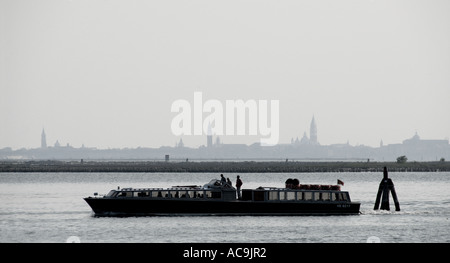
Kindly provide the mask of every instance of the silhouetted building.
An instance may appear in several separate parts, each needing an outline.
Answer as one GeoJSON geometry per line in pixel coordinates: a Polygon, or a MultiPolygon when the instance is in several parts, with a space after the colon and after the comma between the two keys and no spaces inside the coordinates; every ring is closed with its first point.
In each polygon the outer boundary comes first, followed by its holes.
{"type": "MultiPolygon", "coordinates": [[[[303,136],[300,141],[300,144],[310,144],[310,140],[307,136],[305,131],[303,135],[303,136]]],[[[297,141],[298,143],[298,139],[297,137],[297,141]]]]}
{"type": "Polygon", "coordinates": [[[298,136],[294,142],[293,137],[291,140],[291,144],[298,145],[319,145],[317,137],[317,127],[315,119],[314,115],[313,117],[310,126],[310,135],[309,139],[305,131],[300,141],[298,138],[298,136]]]}
{"type": "Polygon", "coordinates": [[[318,144],[317,132],[317,128],[314,116],[313,116],[310,127],[310,143],[313,144],[318,144]]]}
{"type": "Polygon", "coordinates": [[[212,135],[211,125],[209,123],[208,127],[207,136],[207,147],[209,148],[213,146],[213,142],[212,144],[213,140],[212,135]]]}
{"type": "Polygon", "coordinates": [[[180,138],[180,140],[178,144],[175,146],[180,148],[184,147],[184,144],[182,138],[180,138]]]}
{"type": "Polygon", "coordinates": [[[43,128],[41,135],[41,148],[47,148],[46,136],[45,131],[43,128]]]}
{"type": "Polygon", "coordinates": [[[416,132],[414,136],[412,138],[404,140],[403,143],[405,146],[416,147],[444,147],[448,146],[449,143],[448,140],[425,140],[421,139],[417,132],[416,132]]]}

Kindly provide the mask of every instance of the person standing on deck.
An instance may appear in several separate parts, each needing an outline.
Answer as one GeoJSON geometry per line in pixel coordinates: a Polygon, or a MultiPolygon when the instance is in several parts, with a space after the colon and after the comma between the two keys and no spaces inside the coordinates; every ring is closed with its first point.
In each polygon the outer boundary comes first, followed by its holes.
{"type": "Polygon", "coordinates": [[[226,183],[226,179],[223,174],[219,175],[221,176],[221,184],[223,187],[226,183]]]}
{"type": "Polygon", "coordinates": [[[226,182],[227,186],[229,186],[231,188],[232,187],[232,183],[230,179],[229,178],[225,179],[227,180],[227,184],[226,182]]]}
{"type": "Polygon", "coordinates": [[[241,200],[242,199],[241,194],[241,187],[243,183],[242,180],[241,180],[239,175],[237,175],[236,186],[237,190],[238,200],[241,200]]]}

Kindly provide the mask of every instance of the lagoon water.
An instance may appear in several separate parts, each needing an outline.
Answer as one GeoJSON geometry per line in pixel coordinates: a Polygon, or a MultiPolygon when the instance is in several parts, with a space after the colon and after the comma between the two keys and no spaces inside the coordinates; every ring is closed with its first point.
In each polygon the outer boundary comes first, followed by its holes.
{"type": "MultiPolygon", "coordinates": [[[[401,212],[396,212],[391,198],[391,211],[374,211],[373,207],[382,173],[316,173],[294,174],[283,173],[241,174],[244,184],[243,188],[252,188],[260,186],[282,187],[287,178],[298,178],[303,184],[335,184],[338,178],[346,183],[342,189],[350,192],[352,200],[361,202],[361,215],[346,216],[254,217],[250,216],[234,217],[230,216],[214,217],[130,217],[120,218],[94,217],[90,208],[82,198],[94,193],[105,194],[110,190],[119,187],[169,187],[175,185],[202,185],[214,178],[219,178],[219,174],[205,173],[124,173],[120,174],[100,173],[8,173],[0,174],[0,242],[64,242],[76,240],[83,243],[112,242],[116,243],[133,242],[270,242],[352,242],[361,243],[378,239],[383,243],[397,242],[408,243],[450,242],[450,172],[421,173],[388,173],[395,185],[401,208],[401,212]]],[[[234,182],[237,174],[223,174],[234,182]]]]}

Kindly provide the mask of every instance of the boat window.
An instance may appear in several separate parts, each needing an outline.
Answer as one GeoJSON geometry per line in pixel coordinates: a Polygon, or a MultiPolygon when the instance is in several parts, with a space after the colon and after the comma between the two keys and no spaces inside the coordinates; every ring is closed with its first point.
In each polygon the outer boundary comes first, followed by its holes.
{"type": "Polygon", "coordinates": [[[348,199],[348,198],[346,193],[338,192],[340,193],[335,193],[336,197],[336,200],[334,201],[347,201],[348,199]]]}
{"type": "Polygon", "coordinates": [[[329,195],[329,193],[327,192],[315,192],[314,195],[314,200],[317,201],[328,201],[330,200],[329,195]]]}
{"type": "Polygon", "coordinates": [[[113,196],[116,192],[115,190],[112,190],[105,196],[109,197],[113,196]]]}
{"type": "Polygon", "coordinates": [[[338,195],[338,193],[331,193],[331,201],[337,201],[338,195]]]}
{"type": "Polygon", "coordinates": [[[123,191],[119,193],[118,196],[119,197],[132,197],[132,192],[124,191],[123,191]]]}
{"type": "Polygon", "coordinates": [[[186,198],[187,196],[187,191],[179,191],[178,194],[179,194],[179,198],[186,198]]]}
{"type": "Polygon", "coordinates": [[[141,192],[133,192],[133,197],[149,197],[149,192],[143,191],[139,191],[141,192]]]}
{"type": "Polygon", "coordinates": [[[295,192],[292,192],[290,191],[285,193],[287,194],[286,198],[288,200],[295,200],[295,192]]]}
{"type": "Polygon", "coordinates": [[[150,196],[154,198],[157,197],[163,197],[159,195],[160,193],[160,191],[152,191],[150,196]]]}
{"type": "Polygon", "coordinates": [[[284,191],[281,191],[279,194],[280,201],[281,200],[285,200],[286,199],[286,195],[284,191]]]}
{"type": "Polygon", "coordinates": [[[221,196],[221,192],[211,191],[207,191],[203,192],[205,193],[205,198],[219,198],[220,200],[221,196]]]}
{"type": "Polygon", "coordinates": [[[314,200],[316,201],[320,201],[320,193],[318,192],[313,192],[314,200]]]}
{"type": "Polygon", "coordinates": [[[270,191],[269,194],[269,200],[278,200],[278,191],[270,191]]]}
{"type": "Polygon", "coordinates": [[[303,194],[304,196],[304,192],[297,192],[297,200],[301,201],[302,200],[304,199],[303,194]]]}
{"type": "Polygon", "coordinates": [[[169,197],[169,192],[167,191],[159,191],[158,193],[158,197],[167,198],[169,197]]]}
{"type": "Polygon", "coordinates": [[[187,194],[187,198],[197,198],[197,194],[196,191],[188,191],[187,194]]]}
{"type": "Polygon", "coordinates": [[[308,201],[312,200],[312,192],[304,192],[303,199],[304,200],[308,201]]]}

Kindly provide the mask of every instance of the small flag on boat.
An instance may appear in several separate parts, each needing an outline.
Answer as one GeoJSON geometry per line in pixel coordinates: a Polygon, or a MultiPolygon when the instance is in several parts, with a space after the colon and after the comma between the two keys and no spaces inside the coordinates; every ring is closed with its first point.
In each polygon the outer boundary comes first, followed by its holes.
{"type": "Polygon", "coordinates": [[[340,185],[344,186],[344,182],[338,179],[337,180],[337,184],[340,185]]]}

